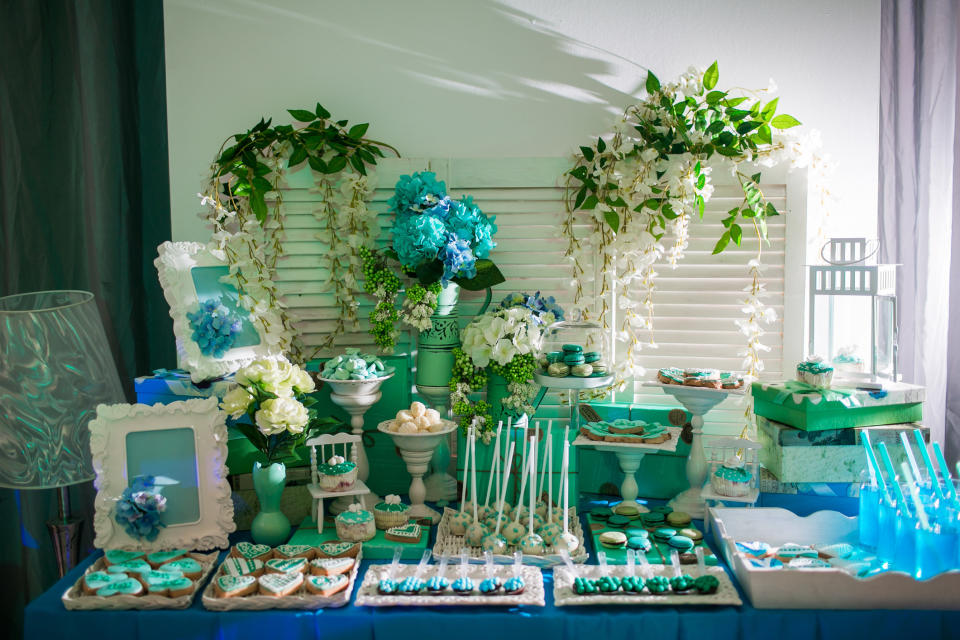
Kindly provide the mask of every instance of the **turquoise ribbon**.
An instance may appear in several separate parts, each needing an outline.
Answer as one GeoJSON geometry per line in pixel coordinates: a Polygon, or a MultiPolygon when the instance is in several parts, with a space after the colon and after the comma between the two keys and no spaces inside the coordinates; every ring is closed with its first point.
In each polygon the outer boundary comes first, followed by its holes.
{"type": "Polygon", "coordinates": [[[162,368],[153,370],[153,377],[160,379],[177,379],[187,377],[189,377],[189,373],[181,369],[168,370],[168,369],[162,368]]]}
{"type": "Polygon", "coordinates": [[[838,402],[847,408],[860,407],[862,402],[856,397],[856,390],[830,389],[817,387],[804,382],[793,380],[789,380],[782,383],[782,390],[779,391],[773,401],[778,404],[783,404],[789,395],[798,394],[815,394],[821,396],[824,402],[838,402]]]}

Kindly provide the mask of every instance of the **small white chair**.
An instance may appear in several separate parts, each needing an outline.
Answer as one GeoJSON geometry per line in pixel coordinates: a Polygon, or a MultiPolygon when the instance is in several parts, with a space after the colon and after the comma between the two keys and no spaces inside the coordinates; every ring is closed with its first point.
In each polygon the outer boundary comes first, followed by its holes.
{"type": "MultiPolygon", "coordinates": [[[[704,448],[707,459],[707,482],[702,490],[701,495],[707,508],[721,502],[740,503],[747,507],[753,507],[759,498],[759,452],[762,447],[761,443],[742,438],[724,437],[718,437],[704,442],[704,448]],[[710,480],[718,468],[723,466],[724,462],[734,456],[739,456],[744,463],[744,467],[751,473],[750,488],[744,496],[734,497],[719,494],[714,488],[710,480]]],[[[709,534],[710,520],[708,515],[704,520],[705,532],[709,534]]]]}
{"type": "Polygon", "coordinates": [[[369,494],[370,490],[363,481],[358,478],[350,490],[333,492],[322,490],[319,485],[318,459],[322,464],[330,456],[337,455],[340,448],[340,455],[356,463],[358,462],[358,453],[361,440],[361,436],[345,433],[339,434],[326,434],[307,440],[305,444],[310,447],[311,469],[311,483],[307,486],[313,500],[312,512],[316,518],[318,534],[323,532],[323,498],[338,498],[344,496],[360,496],[369,494]],[[321,448],[318,458],[317,447],[321,448]]]}

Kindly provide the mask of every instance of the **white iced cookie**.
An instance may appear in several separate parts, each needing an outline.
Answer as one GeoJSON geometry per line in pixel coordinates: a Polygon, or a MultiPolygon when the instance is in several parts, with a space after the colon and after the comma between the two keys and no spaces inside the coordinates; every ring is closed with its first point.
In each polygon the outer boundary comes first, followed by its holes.
{"type": "Polygon", "coordinates": [[[428,424],[435,424],[441,421],[440,413],[436,410],[431,408],[427,408],[425,412],[425,418],[429,421],[428,424]]]}
{"type": "Polygon", "coordinates": [[[415,422],[419,430],[424,431],[429,430],[427,429],[432,425],[428,419],[426,415],[415,418],[415,422]]]}
{"type": "Polygon", "coordinates": [[[401,423],[397,431],[399,433],[410,434],[420,432],[415,422],[411,421],[406,421],[401,423]]]}
{"type": "Polygon", "coordinates": [[[400,423],[413,420],[414,416],[407,410],[400,410],[396,416],[396,421],[400,423]]]}
{"type": "Polygon", "coordinates": [[[425,415],[426,411],[426,407],[422,402],[414,401],[411,405],[409,411],[414,417],[420,417],[425,415]]]}

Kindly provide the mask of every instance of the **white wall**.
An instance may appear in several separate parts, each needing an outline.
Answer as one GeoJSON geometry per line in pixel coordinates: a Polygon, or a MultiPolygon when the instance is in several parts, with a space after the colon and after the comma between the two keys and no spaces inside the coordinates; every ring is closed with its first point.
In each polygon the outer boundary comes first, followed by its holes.
{"type": "Polygon", "coordinates": [[[608,131],[612,118],[637,97],[648,68],[667,81],[692,64],[704,67],[718,58],[722,87],[764,88],[772,76],[780,88],[781,108],[822,133],[825,147],[838,164],[834,191],[838,201],[828,233],[875,236],[877,191],[879,48],[879,0],[758,1],[728,0],[625,0],[562,2],[547,0],[356,0],[345,2],[306,0],[164,0],[173,237],[177,240],[205,240],[195,195],[223,138],[255,123],[263,115],[287,122],[286,108],[310,107],[319,100],[338,118],[371,122],[369,136],[391,143],[409,157],[566,156],[592,136],[608,131]]]}

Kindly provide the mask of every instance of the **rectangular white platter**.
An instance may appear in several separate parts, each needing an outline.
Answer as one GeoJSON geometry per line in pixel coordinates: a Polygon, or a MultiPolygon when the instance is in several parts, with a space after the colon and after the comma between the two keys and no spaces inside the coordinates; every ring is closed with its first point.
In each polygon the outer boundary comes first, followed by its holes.
{"type": "MultiPolygon", "coordinates": [[[[389,564],[379,564],[369,566],[354,602],[358,606],[520,606],[545,606],[545,596],[542,572],[539,568],[524,566],[521,572],[526,586],[521,594],[509,595],[502,593],[495,595],[480,595],[476,589],[472,595],[458,595],[450,591],[441,595],[381,595],[378,591],[378,583],[382,577],[386,577],[389,564]]],[[[487,577],[486,566],[471,565],[467,574],[477,586],[487,577]]],[[[499,565],[496,568],[496,576],[503,582],[514,575],[514,567],[499,565]]],[[[416,570],[416,565],[400,565],[395,577],[397,581],[414,574],[416,570]]],[[[459,566],[448,566],[446,576],[451,582],[460,576],[459,566]]],[[[431,565],[421,577],[425,581],[436,574],[438,565],[431,565]]]]}
{"type": "MultiPolygon", "coordinates": [[[[146,610],[169,609],[185,609],[189,607],[200,588],[215,566],[218,553],[190,553],[186,555],[200,562],[202,569],[200,577],[194,581],[195,589],[191,594],[175,597],[148,594],[139,596],[129,595],[118,595],[106,597],[84,594],[82,587],[83,575],[62,595],[61,599],[66,610],[146,610]]],[[[96,571],[106,571],[106,563],[102,557],[97,560],[85,571],[84,575],[96,571]]]]}
{"type": "MultiPolygon", "coordinates": [[[[585,595],[576,595],[571,588],[575,578],[566,567],[554,569],[554,601],[556,606],[615,605],[637,606],[642,605],[698,605],[743,605],[733,583],[720,566],[707,567],[707,573],[716,577],[719,582],[718,590],[712,594],[703,595],[694,593],[688,594],[676,594],[671,591],[659,596],[647,593],[635,594],[622,592],[585,595]]],[[[594,565],[578,567],[578,577],[597,579],[602,576],[601,567],[594,565]]],[[[610,576],[620,577],[627,575],[628,567],[621,565],[607,567],[610,576]]],[[[673,576],[673,568],[655,564],[652,571],[656,575],[673,576]]]]}
{"type": "Polygon", "coordinates": [[[330,596],[324,596],[310,593],[303,584],[295,593],[284,596],[273,596],[256,594],[231,597],[217,597],[213,579],[204,590],[201,602],[206,609],[220,611],[237,611],[241,610],[256,611],[275,609],[284,610],[313,610],[323,608],[338,608],[348,604],[356,581],[362,557],[362,550],[358,550],[353,567],[348,575],[348,584],[345,589],[330,596]]]}
{"type": "Polygon", "coordinates": [[[813,609],[960,609],[960,572],[954,570],[920,582],[903,572],[888,572],[865,579],[857,578],[839,568],[786,569],[753,567],[736,551],[735,542],[763,541],[775,547],[788,543],[806,545],[858,542],[858,520],[833,511],[819,511],[801,518],[789,510],[778,508],[713,508],[707,510],[716,543],[755,608],[813,609]]]}
{"type": "MultiPolygon", "coordinates": [[[[452,558],[459,555],[463,547],[469,550],[470,562],[483,563],[483,548],[468,546],[463,535],[454,535],[450,530],[450,520],[457,511],[448,507],[444,511],[437,530],[437,536],[433,551],[433,557],[439,557],[445,553],[452,558]]],[[[570,556],[575,563],[583,563],[587,561],[588,555],[584,545],[584,536],[575,508],[571,507],[568,525],[570,533],[577,537],[579,544],[577,549],[570,556]]],[[[536,556],[524,554],[523,561],[526,565],[542,567],[552,567],[562,565],[564,560],[556,553],[552,553],[552,548],[547,547],[547,553],[542,556],[536,556]]],[[[509,545],[507,554],[493,555],[494,562],[498,564],[514,564],[513,552],[517,548],[509,545]]]]}

